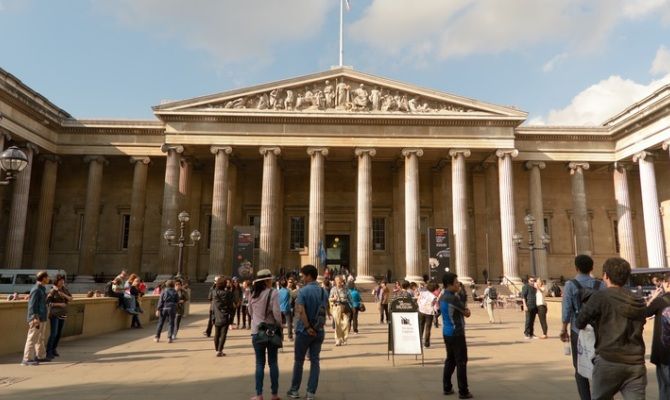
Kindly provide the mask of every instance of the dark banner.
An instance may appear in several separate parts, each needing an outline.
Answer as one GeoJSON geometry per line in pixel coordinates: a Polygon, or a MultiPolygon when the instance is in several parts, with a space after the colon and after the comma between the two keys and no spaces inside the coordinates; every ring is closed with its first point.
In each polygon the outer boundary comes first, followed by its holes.
{"type": "Polygon", "coordinates": [[[254,255],[254,238],[255,226],[235,226],[233,230],[233,250],[232,275],[239,278],[241,280],[253,279],[254,269],[253,263],[254,255]]]}
{"type": "Polygon", "coordinates": [[[430,269],[429,278],[441,284],[443,273],[450,271],[450,250],[448,229],[444,228],[429,228],[428,231],[429,265],[430,269]]]}

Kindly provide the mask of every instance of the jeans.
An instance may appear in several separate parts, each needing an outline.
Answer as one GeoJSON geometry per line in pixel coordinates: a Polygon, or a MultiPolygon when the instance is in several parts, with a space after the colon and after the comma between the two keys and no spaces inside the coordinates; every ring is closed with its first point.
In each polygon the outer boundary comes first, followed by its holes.
{"type": "Polygon", "coordinates": [[[278,367],[278,348],[268,343],[262,344],[256,344],[254,338],[258,335],[254,334],[252,337],[252,343],[254,348],[256,361],[255,379],[256,387],[256,393],[259,397],[263,393],[264,377],[264,371],[266,359],[266,352],[270,371],[271,387],[271,391],[272,395],[277,395],[278,391],[279,368],[278,367]]]}
{"type": "Polygon", "coordinates": [[[670,399],[670,364],[656,364],[656,372],[659,389],[659,399],[670,399]]]}
{"type": "Polygon", "coordinates": [[[424,314],[420,312],[418,314],[419,319],[419,323],[420,337],[428,348],[430,344],[431,330],[433,322],[433,315],[424,314]]]}
{"type": "Polygon", "coordinates": [[[456,369],[459,392],[460,395],[464,395],[469,393],[466,370],[468,358],[466,340],[464,335],[460,335],[456,336],[443,336],[447,353],[447,357],[445,361],[443,375],[443,389],[445,393],[452,390],[452,386],[451,379],[454,371],[456,369]]]}
{"type": "Polygon", "coordinates": [[[380,304],[380,321],[382,324],[385,320],[384,316],[385,318],[386,316],[386,322],[389,322],[389,313],[388,304],[380,304]]]}
{"type": "Polygon", "coordinates": [[[588,379],[583,377],[577,372],[578,344],[578,333],[572,330],[570,331],[571,351],[573,361],[573,365],[575,372],[575,379],[579,395],[580,400],[591,400],[590,383],[588,379]]]}
{"type": "Polygon", "coordinates": [[[210,307],[208,323],[205,332],[204,332],[207,337],[210,337],[212,331],[214,320],[213,310],[210,307]]]}
{"type": "Polygon", "coordinates": [[[349,329],[351,332],[352,328],[355,333],[358,333],[358,322],[359,308],[353,307],[352,306],[351,324],[349,329]]]}
{"type": "Polygon", "coordinates": [[[547,306],[545,305],[541,305],[537,307],[537,316],[538,314],[540,324],[544,335],[546,336],[548,331],[547,318],[547,306]]]}
{"type": "Polygon", "coordinates": [[[64,324],[65,320],[55,317],[50,317],[50,326],[51,328],[49,337],[47,343],[47,347],[46,351],[47,357],[53,357],[58,345],[59,341],[61,337],[64,324]]]}
{"type": "Polygon", "coordinates": [[[175,327],[174,334],[176,337],[176,335],[179,330],[181,322],[183,315],[181,314],[177,314],[176,316],[175,323],[175,327]]]}
{"type": "Polygon", "coordinates": [[[247,327],[247,318],[248,320],[248,326],[251,327],[251,317],[249,314],[248,310],[248,306],[244,305],[242,305],[241,308],[243,327],[243,329],[247,327]]]}
{"type": "Polygon", "coordinates": [[[293,315],[291,311],[282,311],[282,315],[283,315],[286,322],[286,325],[288,334],[288,338],[291,339],[293,338],[293,315]]]}
{"type": "Polygon", "coordinates": [[[645,364],[626,364],[607,361],[601,357],[596,356],[594,364],[592,382],[592,400],[610,400],[618,392],[620,392],[624,400],[644,400],[646,397],[646,389],[647,381],[645,364]]]}
{"type": "Polygon", "coordinates": [[[320,354],[325,335],[323,330],[318,332],[316,336],[310,336],[306,333],[296,332],[294,348],[294,363],[292,380],[291,385],[291,391],[298,391],[301,385],[303,370],[303,366],[306,354],[309,350],[310,364],[310,370],[307,388],[307,392],[314,394],[317,390],[320,371],[320,354]]]}
{"type": "Polygon", "coordinates": [[[168,338],[172,338],[174,334],[175,330],[175,323],[176,309],[163,309],[159,316],[159,320],[156,333],[156,338],[160,338],[166,318],[168,321],[168,338]]]}
{"type": "Polygon", "coordinates": [[[534,325],[536,316],[538,312],[538,310],[535,306],[535,308],[528,308],[525,313],[525,326],[524,335],[528,337],[529,335],[530,337],[534,336],[534,325]]]}
{"type": "Polygon", "coordinates": [[[223,349],[226,341],[229,325],[228,324],[224,325],[215,325],[215,329],[214,340],[215,350],[220,353],[223,349]]]}

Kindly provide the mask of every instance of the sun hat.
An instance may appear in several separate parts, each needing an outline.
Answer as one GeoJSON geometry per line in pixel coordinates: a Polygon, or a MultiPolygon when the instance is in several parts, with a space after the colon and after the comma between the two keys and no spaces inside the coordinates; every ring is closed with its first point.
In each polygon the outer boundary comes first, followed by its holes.
{"type": "Polygon", "coordinates": [[[273,279],[273,277],[272,272],[268,269],[261,269],[263,270],[259,270],[256,274],[256,279],[251,283],[257,283],[255,282],[263,281],[269,279],[273,279]]]}

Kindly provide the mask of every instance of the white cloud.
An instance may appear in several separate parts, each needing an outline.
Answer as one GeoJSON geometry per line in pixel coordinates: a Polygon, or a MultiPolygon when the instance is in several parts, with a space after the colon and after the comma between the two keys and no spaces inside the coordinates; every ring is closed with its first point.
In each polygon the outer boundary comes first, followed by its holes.
{"type": "Polygon", "coordinates": [[[124,23],[136,29],[149,32],[195,49],[203,50],[213,56],[218,62],[225,63],[254,60],[268,60],[275,55],[274,47],[283,42],[296,42],[314,38],[320,31],[328,10],[335,7],[336,3],[326,0],[236,0],[202,0],[194,1],[172,0],[121,0],[114,2],[95,0],[95,4],[104,12],[112,14],[124,23]]]}
{"type": "Polygon", "coordinates": [[[653,62],[650,70],[651,74],[656,76],[666,74],[670,74],[670,51],[665,46],[661,46],[657,51],[655,58],[653,62]]]}
{"type": "Polygon", "coordinates": [[[568,53],[564,52],[553,57],[543,65],[543,68],[542,68],[544,72],[549,72],[553,71],[557,64],[558,64],[563,61],[568,57],[568,53]]]}
{"type": "Polygon", "coordinates": [[[562,43],[572,52],[588,52],[599,48],[617,24],[626,19],[639,18],[660,12],[670,5],[670,0],[592,0],[588,2],[581,0],[449,0],[425,0],[419,3],[402,0],[373,0],[363,16],[351,26],[349,32],[354,39],[387,53],[403,55],[407,57],[436,56],[440,58],[460,57],[475,54],[525,50],[530,46],[555,43],[562,43]]]}

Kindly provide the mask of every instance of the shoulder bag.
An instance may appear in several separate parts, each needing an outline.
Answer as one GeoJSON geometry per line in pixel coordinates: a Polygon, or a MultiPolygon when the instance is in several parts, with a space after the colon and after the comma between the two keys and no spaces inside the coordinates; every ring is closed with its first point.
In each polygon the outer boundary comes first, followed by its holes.
{"type": "MultiPolygon", "coordinates": [[[[283,348],[281,325],[268,323],[263,321],[258,326],[258,332],[253,340],[254,344],[265,345],[271,345],[278,348],[283,348]]],[[[271,312],[270,305],[273,290],[271,289],[266,303],[265,312],[265,320],[271,312]]]]}

